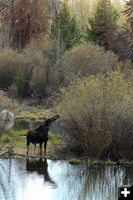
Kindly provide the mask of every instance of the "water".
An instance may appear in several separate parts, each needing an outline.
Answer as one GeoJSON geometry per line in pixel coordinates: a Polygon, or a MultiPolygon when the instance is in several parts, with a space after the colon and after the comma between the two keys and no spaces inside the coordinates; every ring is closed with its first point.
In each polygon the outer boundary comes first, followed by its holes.
{"type": "Polygon", "coordinates": [[[86,164],[82,165],[74,166],[65,161],[59,161],[27,159],[0,159],[0,200],[117,200],[117,189],[118,185],[127,184],[133,184],[133,168],[130,166],[123,167],[113,166],[114,167],[107,166],[103,166],[93,167],[86,164]]]}
{"type": "MultiPolygon", "coordinates": [[[[44,122],[44,120],[16,120],[14,124],[13,129],[16,130],[28,129],[37,127],[43,124],[44,122]]],[[[54,122],[50,127],[50,131],[51,131],[56,134],[56,133],[60,133],[62,129],[61,130],[60,123],[58,120],[54,122]]]]}

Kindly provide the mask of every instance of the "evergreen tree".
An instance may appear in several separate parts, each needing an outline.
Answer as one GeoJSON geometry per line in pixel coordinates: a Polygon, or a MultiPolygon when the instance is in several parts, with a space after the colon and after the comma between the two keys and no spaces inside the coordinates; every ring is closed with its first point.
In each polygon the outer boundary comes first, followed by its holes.
{"type": "Polygon", "coordinates": [[[62,53],[63,53],[65,49],[69,49],[75,45],[75,44],[79,43],[80,39],[80,30],[77,22],[75,18],[70,16],[70,12],[68,7],[66,3],[63,3],[62,7],[59,12],[59,15],[56,17],[55,18],[51,27],[51,32],[52,38],[56,40],[58,44],[58,47],[62,53]]]}
{"type": "Polygon", "coordinates": [[[133,39],[133,0],[129,0],[131,1],[127,1],[126,4],[126,8],[124,12],[127,17],[127,20],[130,25],[130,29],[131,35],[130,34],[132,41],[133,39]]]}
{"type": "Polygon", "coordinates": [[[133,0],[130,0],[126,2],[126,8],[124,12],[124,13],[127,17],[127,22],[128,22],[130,26],[130,30],[128,30],[130,43],[130,58],[133,62],[133,0]]]}
{"type": "Polygon", "coordinates": [[[89,18],[89,24],[87,32],[87,40],[92,41],[100,45],[105,47],[105,49],[109,49],[110,47],[110,42],[114,39],[117,28],[117,20],[119,16],[116,10],[112,5],[110,0],[100,0],[98,3],[96,10],[93,16],[94,17],[89,18]]]}

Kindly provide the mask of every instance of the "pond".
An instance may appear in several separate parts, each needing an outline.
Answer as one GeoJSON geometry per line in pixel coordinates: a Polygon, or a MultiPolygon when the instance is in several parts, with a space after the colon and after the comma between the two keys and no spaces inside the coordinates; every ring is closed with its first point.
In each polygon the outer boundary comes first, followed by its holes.
{"type": "MultiPolygon", "coordinates": [[[[39,126],[43,124],[44,122],[44,120],[16,120],[13,127],[14,130],[20,130],[34,128],[39,126]]],[[[60,124],[60,122],[56,121],[52,124],[51,123],[50,130],[51,131],[56,134],[56,133],[60,133],[62,130],[60,124]]]]}
{"type": "Polygon", "coordinates": [[[117,200],[118,186],[124,184],[129,185],[133,183],[133,168],[130,166],[91,166],[87,164],[77,165],[71,165],[66,161],[54,161],[42,159],[0,159],[0,200],[117,200]]]}

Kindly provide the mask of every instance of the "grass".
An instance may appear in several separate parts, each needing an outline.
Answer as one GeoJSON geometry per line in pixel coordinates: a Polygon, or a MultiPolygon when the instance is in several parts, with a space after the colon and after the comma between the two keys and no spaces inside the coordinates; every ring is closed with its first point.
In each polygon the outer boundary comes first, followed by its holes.
{"type": "Polygon", "coordinates": [[[109,160],[106,162],[106,165],[111,165],[112,166],[118,164],[116,162],[109,160]]]}
{"type": "Polygon", "coordinates": [[[69,163],[73,165],[78,165],[82,164],[82,161],[78,159],[71,159],[70,158],[69,163]]]}
{"type": "Polygon", "coordinates": [[[102,165],[104,163],[100,160],[91,160],[90,162],[89,160],[89,164],[94,165],[102,165]]]}
{"type": "Polygon", "coordinates": [[[18,119],[28,119],[35,120],[39,120],[47,118],[54,113],[51,112],[53,111],[48,110],[48,109],[44,111],[45,110],[40,109],[42,110],[34,109],[30,110],[32,111],[23,111],[19,113],[16,117],[18,119]]]}
{"type": "Polygon", "coordinates": [[[49,135],[49,141],[54,148],[55,146],[55,148],[59,146],[60,144],[61,146],[61,136],[58,134],[54,134],[50,132],[49,135]]]}
{"type": "MultiPolygon", "coordinates": [[[[14,152],[19,153],[25,154],[26,150],[26,141],[25,137],[20,137],[26,135],[27,131],[26,129],[22,130],[11,130],[9,134],[8,132],[9,135],[5,135],[1,136],[0,141],[1,142],[5,145],[3,150],[7,149],[8,147],[12,147],[14,151],[14,152]]],[[[49,132],[49,138],[48,142],[47,151],[49,156],[51,155],[55,155],[57,150],[61,147],[61,136],[58,134],[54,134],[51,132],[49,132]]],[[[34,155],[33,146],[34,145],[30,145],[30,155],[34,155]]],[[[39,145],[37,145],[37,152],[39,152],[39,145]]]]}
{"type": "Polygon", "coordinates": [[[24,129],[20,130],[13,130],[10,132],[12,137],[23,136],[27,133],[27,130],[26,129],[22,130],[24,129]]]}

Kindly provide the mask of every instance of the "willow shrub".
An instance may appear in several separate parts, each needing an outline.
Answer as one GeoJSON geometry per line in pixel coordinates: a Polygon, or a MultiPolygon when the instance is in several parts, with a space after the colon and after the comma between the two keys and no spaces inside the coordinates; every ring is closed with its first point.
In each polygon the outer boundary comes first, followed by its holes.
{"type": "Polygon", "coordinates": [[[82,79],[78,78],[67,88],[62,89],[60,96],[58,100],[58,109],[63,119],[66,124],[66,130],[64,136],[67,140],[66,141],[69,146],[78,146],[77,153],[81,149],[83,154],[95,157],[116,157],[123,158],[127,158],[131,157],[131,149],[132,145],[131,141],[131,137],[133,137],[133,114],[132,116],[133,108],[133,85],[125,80],[124,76],[121,72],[117,71],[118,72],[109,72],[106,76],[102,75],[90,76],[82,79]]]}
{"type": "Polygon", "coordinates": [[[5,49],[0,52],[0,88],[6,88],[6,89],[12,84],[16,71],[18,67],[18,60],[19,54],[13,50],[9,49],[5,49]]]}
{"type": "Polygon", "coordinates": [[[44,92],[46,97],[51,95],[53,92],[57,90],[60,84],[60,75],[59,71],[55,65],[56,55],[55,45],[54,41],[51,40],[47,38],[43,38],[31,42],[23,51],[24,52],[17,52],[13,50],[9,49],[5,49],[0,52],[0,88],[2,89],[6,89],[9,91],[10,95],[15,96],[24,97],[31,96],[31,92],[32,93],[36,96],[40,96],[40,93],[43,97],[44,92]],[[23,73],[23,80],[21,81],[23,85],[23,89],[19,83],[19,89],[18,86],[18,78],[20,84],[20,78],[21,73],[20,72],[20,68],[23,73]]]}
{"type": "Polygon", "coordinates": [[[23,63],[24,68],[26,73],[26,79],[29,80],[29,84],[34,94],[34,95],[41,96],[40,95],[45,93],[46,97],[47,96],[51,95],[52,91],[57,89],[60,84],[60,80],[59,73],[55,65],[55,61],[56,57],[55,55],[56,51],[55,49],[55,45],[54,41],[47,38],[42,38],[44,39],[39,39],[31,42],[27,47],[24,52],[21,56],[20,58],[23,63]]]}
{"type": "Polygon", "coordinates": [[[111,70],[117,69],[119,67],[120,63],[118,62],[118,58],[114,53],[109,51],[105,51],[104,48],[98,46],[90,43],[84,43],[86,44],[81,44],[79,45],[74,47],[66,52],[63,57],[63,64],[62,66],[64,71],[66,72],[73,73],[76,75],[80,73],[82,75],[92,74],[94,75],[98,73],[104,73],[110,69],[111,70]]]}

